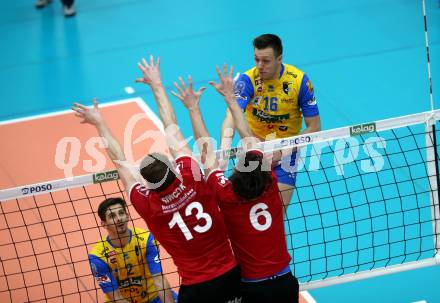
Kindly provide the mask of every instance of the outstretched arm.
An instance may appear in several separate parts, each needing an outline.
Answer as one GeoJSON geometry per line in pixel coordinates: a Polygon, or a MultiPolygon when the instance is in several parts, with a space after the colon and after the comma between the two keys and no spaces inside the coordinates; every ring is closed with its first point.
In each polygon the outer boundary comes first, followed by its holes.
{"type": "Polygon", "coordinates": [[[173,83],[179,93],[173,92],[171,93],[181,101],[187,109],[188,109],[196,142],[201,153],[201,158],[204,165],[205,173],[209,173],[212,168],[216,168],[218,165],[212,144],[212,141],[203,119],[199,105],[200,99],[205,87],[201,87],[196,93],[193,89],[193,85],[191,76],[188,76],[188,87],[180,76],[179,78],[180,86],[176,83],[173,83]]]}
{"type": "Polygon", "coordinates": [[[223,119],[221,130],[221,142],[220,147],[222,150],[226,150],[231,148],[231,143],[235,133],[235,129],[234,120],[231,112],[228,107],[226,111],[224,121],[223,119]]]}
{"type": "Polygon", "coordinates": [[[233,123],[238,131],[241,138],[254,138],[259,141],[252,133],[244,117],[243,112],[236,101],[236,98],[234,92],[234,84],[232,76],[233,72],[233,68],[232,65],[228,74],[226,63],[223,67],[223,75],[219,67],[216,68],[216,70],[220,80],[219,84],[213,82],[209,82],[218,92],[224,96],[224,99],[232,116],[233,123]]]}
{"type": "Polygon", "coordinates": [[[321,130],[321,126],[320,117],[318,114],[317,116],[309,117],[304,117],[304,122],[305,120],[306,127],[303,132],[303,134],[311,133],[320,131],[321,130]]]}
{"type": "Polygon", "coordinates": [[[124,153],[120,145],[111,132],[104,120],[99,109],[96,97],[93,101],[93,107],[90,108],[78,103],[74,103],[72,109],[76,112],[76,116],[82,119],[81,123],[87,123],[95,126],[99,134],[102,138],[108,155],[115,165],[126,190],[130,190],[131,186],[136,183],[136,179],[130,169],[130,164],[127,163],[124,153]]]}
{"type": "MultiPolygon", "coordinates": [[[[223,150],[229,150],[231,147],[231,143],[235,133],[235,129],[234,120],[232,116],[231,111],[227,108],[225,115],[225,117],[222,123],[221,130],[221,138],[220,149],[223,150]]],[[[209,84],[215,88],[224,98],[226,93],[225,91],[225,87],[223,82],[217,83],[213,81],[210,81],[209,84]]]]}
{"type": "Polygon", "coordinates": [[[150,55],[150,64],[144,59],[142,59],[142,63],[138,63],[138,67],[143,72],[143,77],[134,80],[139,83],[144,83],[151,87],[158,108],[160,117],[164,125],[167,139],[171,154],[175,158],[183,154],[192,154],[179,128],[178,128],[174,110],[170,102],[162,83],[160,72],[160,57],[155,64],[154,57],[150,55]]]}

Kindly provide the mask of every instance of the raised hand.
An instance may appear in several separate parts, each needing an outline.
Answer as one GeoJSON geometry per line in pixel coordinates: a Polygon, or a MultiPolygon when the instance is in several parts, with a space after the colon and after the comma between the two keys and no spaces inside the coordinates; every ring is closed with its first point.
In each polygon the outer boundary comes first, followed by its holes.
{"type": "Polygon", "coordinates": [[[78,103],[74,103],[74,104],[71,109],[76,112],[75,116],[76,116],[82,119],[83,120],[79,123],[86,123],[94,125],[96,125],[103,121],[102,115],[101,115],[96,98],[94,98],[93,101],[93,106],[94,107],[90,108],[78,103]]]}
{"type": "Polygon", "coordinates": [[[229,100],[232,100],[234,95],[234,83],[232,75],[233,75],[233,66],[230,67],[230,70],[228,74],[226,63],[223,66],[223,75],[221,71],[221,70],[217,65],[216,70],[220,80],[220,83],[215,83],[214,81],[210,81],[209,84],[215,88],[219,93],[229,100]]]}
{"type": "Polygon", "coordinates": [[[196,93],[193,89],[193,86],[192,77],[188,75],[188,88],[185,84],[185,83],[181,77],[178,78],[180,82],[181,87],[175,82],[174,81],[174,86],[175,86],[178,92],[179,93],[177,93],[173,91],[171,93],[180,100],[181,100],[185,107],[190,110],[196,108],[198,108],[200,99],[203,92],[206,88],[202,86],[196,93]]]}
{"type": "Polygon", "coordinates": [[[160,58],[158,57],[156,62],[155,64],[153,55],[150,55],[150,63],[148,64],[144,57],[140,63],[139,61],[138,65],[139,69],[143,72],[143,77],[140,77],[135,80],[135,82],[140,83],[144,83],[151,86],[158,85],[162,85],[162,82],[160,72],[160,58]]]}

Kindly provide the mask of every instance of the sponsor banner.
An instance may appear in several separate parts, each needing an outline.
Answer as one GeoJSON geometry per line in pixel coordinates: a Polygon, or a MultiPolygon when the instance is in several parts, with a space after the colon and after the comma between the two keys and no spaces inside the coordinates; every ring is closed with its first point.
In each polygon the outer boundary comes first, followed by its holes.
{"type": "Polygon", "coordinates": [[[93,182],[94,184],[101,183],[114,180],[118,180],[119,179],[119,175],[117,170],[113,170],[111,171],[104,172],[100,173],[97,173],[93,175],[93,182]]]}
{"type": "Polygon", "coordinates": [[[54,188],[53,184],[49,183],[45,183],[47,184],[42,184],[30,186],[26,186],[21,188],[21,193],[24,195],[30,195],[43,192],[49,191],[53,189],[54,188]]]}
{"type": "Polygon", "coordinates": [[[350,128],[350,135],[353,136],[363,135],[363,134],[375,132],[376,130],[376,123],[374,122],[370,123],[369,123],[352,126],[350,128]]]}

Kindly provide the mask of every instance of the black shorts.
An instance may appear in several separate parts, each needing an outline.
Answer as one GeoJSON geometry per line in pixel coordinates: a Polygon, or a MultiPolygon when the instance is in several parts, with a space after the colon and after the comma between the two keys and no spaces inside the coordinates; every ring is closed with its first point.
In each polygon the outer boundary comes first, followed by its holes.
{"type": "Polygon", "coordinates": [[[289,271],[289,273],[270,279],[258,282],[241,282],[242,303],[268,303],[272,302],[281,303],[298,303],[299,297],[299,284],[297,279],[289,271]]]}
{"type": "Polygon", "coordinates": [[[209,281],[197,284],[189,285],[181,285],[178,296],[178,303],[217,303],[240,302],[241,298],[240,289],[240,272],[238,267],[236,267],[220,276],[209,281]]]}

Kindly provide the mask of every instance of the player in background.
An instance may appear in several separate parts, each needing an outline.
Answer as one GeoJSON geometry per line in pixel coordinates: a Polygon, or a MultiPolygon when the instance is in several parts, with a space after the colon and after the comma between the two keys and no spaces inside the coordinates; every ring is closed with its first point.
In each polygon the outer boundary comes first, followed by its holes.
{"type": "Polygon", "coordinates": [[[175,302],[176,296],[171,290],[169,283],[163,275],[157,245],[151,233],[136,227],[132,228],[128,227],[129,216],[126,203],[122,198],[108,198],[101,202],[98,208],[98,214],[101,220],[101,224],[106,230],[108,234],[101,239],[92,249],[89,253],[89,260],[93,275],[104,293],[106,302],[135,303],[168,303],[175,302]]]}
{"type": "MultiPolygon", "coordinates": [[[[144,76],[135,81],[147,84],[151,89],[158,107],[160,116],[165,128],[167,141],[174,160],[170,161],[165,155],[156,153],[147,155],[142,161],[139,170],[144,182],[138,182],[125,161],[125,156],[118,142],[113,138],[100,113],[96,103],[92,110],[77,103],[74,109],[85,121],[96,126],[100,135],[107,140],[107,151],[116,166],[134,207],[146,222],[150,230],[158,241],[172,257],[182,281],[179,292],[178,301],[184,303],[212,302],[218,303],[240,302],[239,288],[240,274],[228,240],[225,225],[215,199],[211,194],[203,179],[198,163],[191,155],[191,151],[176,124],[175,114],[162,83],[159,66],[160,60],[155,63],[151,55],[149,65],[144,58],[138,65],[144,76]]],[[[203,90],[198,91],[199,97],[203,90]]]]}
{"type": "MultiPolygon", "coordinates": [[[[283,216],[283,205],[279,191],[276,174],[268,160],[264,158],[262,151],[257,149],[251,149],[247,151],[240,157],[231,177],[227,178],[219,168],[209,135],[200,113],[198,95],[193,90],[190,76],[188,88],[181,79],[181,86],[175,85],[179,93],[172,93],[181,100],[189,112],[191,119],[195,136],[203,156],[206,160],[205,170],[207,170],[206,179],[212,194],[216,196],[223,215],[234,252],[241,268],[242,286],[242,298],[244,303],[266,303],[270,302],[285,303],[299,302],[299,285],[297,279],[292,275],[289,264],[291,258],[286,246],[283,216]]],[[[232,75],[232,66],[229,73],[225,64],[223,75],[217,67],[220,83],[214,86],[222,88],[221,92],[224,96],[241,137],[251,139],[247,140],[255,148],[259,139],[255,139],[249,128],[235,99],[232,75]]]]}
{"type": "MultiPolygon", "coordinates": [[[[235,83],[236,101],[243,111],[252,133],[256,137],[261,140],[272,140],[278,138],[284,138],[299,135],[301,131],[303,117],[306,128],[301,132],[305,134],[321,130],[319,113],[312,84],[310,80],[305,73],[294,66],[283,63],[283,48],[281,40],[278,36],[271,34],[264,34],[255,38],[253,42],[255,66],[239,76],[235,83]]],[[[278,179],[278,183],[286,210],[292,197],[296,180],[296,170],[297,152],[294,150],[283,157],[275,169],[278,179]]],[[[227,129],[234,129],[234,121],[229,108],[222,125],[221,135],[222,133],[221,150],[230,149],[231,138],[225,134],[234,134],[227,129]]],[[[223,95],[221,83],[214,87],[223,95]]]]}

